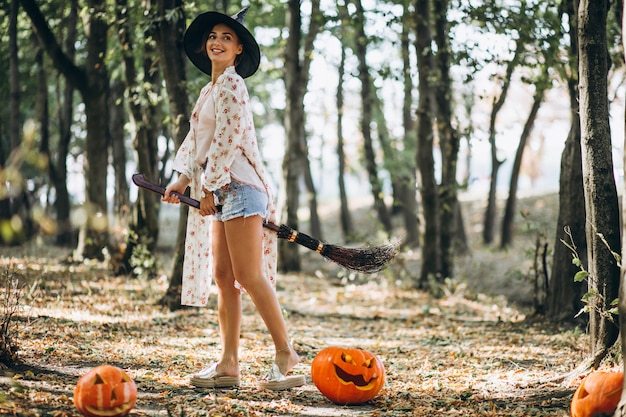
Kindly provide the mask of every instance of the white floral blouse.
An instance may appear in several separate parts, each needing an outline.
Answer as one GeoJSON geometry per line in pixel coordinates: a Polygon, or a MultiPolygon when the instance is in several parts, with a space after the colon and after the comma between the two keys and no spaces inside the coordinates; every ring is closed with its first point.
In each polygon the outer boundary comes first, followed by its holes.
{"type": "MultiPolygon", "coordinates": [[[[268,220],[275,223],[276,213],[273,197],[258,146],[248,92],[242,77],[236,72],[234,67],[228,67],[215,83],[209,82],[202,90],[191,115],[190,130],[177,152],[173,165],[173,169],[191,178],[190,191],[191,198],[200,199],[202,185],[212,191],[229,184],[232,178],[242,183],[265,189],[268,195],[268,220]],[[198,160],[207,160],[204,169],[199,165],[198,160]],[[198,153],[206,153],[206,158],[198,153]]],[[[181,304],[192,306],[206,306],[212,282],[213,262],[210,224],[213,218],[201,216],[198,210],[191,208],[189,212],[186,235],[181,304]]],[[[277,265],[277,235],[264,227],[263,234],[263,254],[264,272],[267,279],[275,285],[277,265]]],[[[237,282],[236,287],[243,289],[237,282]]]]}

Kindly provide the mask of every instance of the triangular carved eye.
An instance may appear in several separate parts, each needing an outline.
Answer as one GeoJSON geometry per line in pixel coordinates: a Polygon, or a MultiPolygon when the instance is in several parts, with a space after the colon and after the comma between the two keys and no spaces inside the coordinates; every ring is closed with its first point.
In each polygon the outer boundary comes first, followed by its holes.
{"type": "Polygon", "coordinates": [[[102,377],[98,374],[96,374],[95,378],[93,383],[94,385],[105,384],[105,382],[102,377]]]}
{"type": "Polygon", "coordinates": [[[371,358],[369,359],[368,359],[364,362],[363,366],[367,368],[372,368],[373,366],[373,362],[371,358]]]}
{"type": "Polygon", "coordinates": [[[341,359],[346,363],[348,363],[352,365],[356,365],[356,363],[350,354],[348,354],[344,352],[342,352],[341,355],[341,359]]]}

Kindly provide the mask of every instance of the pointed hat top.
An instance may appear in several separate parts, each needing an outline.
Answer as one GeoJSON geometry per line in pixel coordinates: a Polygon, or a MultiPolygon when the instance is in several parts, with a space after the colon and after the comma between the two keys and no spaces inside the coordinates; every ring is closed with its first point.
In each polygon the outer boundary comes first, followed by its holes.
{"type": "Polygon", "coordinates": [[[244,20],[247,13],[250,7],[251,6],[247,6],[243,8],[238,12],[236,14],[231,16],[234,20],[243,25],[244,20]]]}

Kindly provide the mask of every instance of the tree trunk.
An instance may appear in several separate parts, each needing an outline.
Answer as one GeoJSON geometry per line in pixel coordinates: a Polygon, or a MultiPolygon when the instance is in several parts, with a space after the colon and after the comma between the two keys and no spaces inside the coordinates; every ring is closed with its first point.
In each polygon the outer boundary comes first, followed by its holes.
{"type": "Polygon", "coordinates": [[[303,142],[301,146],[303,153],[303,177],[307,192],[307,197],[309,204],[309,215],[310,229],[312,234],[323,239],[321,223],[318,212],[317,199],[317,194],[312,175],[309,157],[308,142],[305,126],[306,114],[304,110],[304,95],[306,94],[309,78],[309,71],[311,62],[311,58],[314,54],[314,42],[321,27],[322,17],[320,10],[320,0],[312,1],[311,16],[308,30],[304,40],[304,58],[302,61],[302,71],[298,73],[300,79],[299,83],[303,88],[297,92],[301,95],[301,99],[298,103],[302,109],[302,121],[300,137],[303,142]]]}
{"type": "MultiPolygon", "coordinates": [[[[62,91],[62,94],[57,93],[59,130],[59,140],[56,155],[56,162],[52,160],[52,155],[49,155],[49,163],[48,170],[51,181],[56,191],[56,197],[54,205],[58,230],[55,244],[63,246],[76,245],[75,238],[72,228],[70,218],[71,207],[69,193],[67,186],[67,158],[72,137],[71,129],[74,112],[74,97],[75,89],[72,84],[63,80],[58,76],[56,81],[57,91],[62,91]]],[[[77,34],[78,10],[78,0],[70,0],[70,8],[65,25],[66,40],[64,48],[69,59],[73,62],[75,55],[75,49],[77,34]]]]}
{"type": "Polygon", "coordinates": [[[416,40],[417,64],[419,80],[418,88],[419,98],[417,113],[417,148],[416,163],[419,171],[421,183],[420,191],[425,224],[424,235],[424,243],[422,247],[422,266],[418,282],[413,285],[418,288],[428,287],[430,278],[440,280],[439,272],[441,271],[440,212],[440,207],[438,186],[435,176],[435,171],[433,151],[434,145],[434,135],[432,127],[433,119],[433,87],[430,79],[434,66],[431,47],[432,41],[430,26],[431,17],[429,0],[416,0],[415,7],[416,40]]]}
{"type": "Polygon", "coordinates": [[[109,128],[111,135],[112,161],[115,173],[115,191],[113,205],[114,222],[120,229],[124,229],[128,226],[130,210],[130,203],[128,182],[126,180],[126,166],[127,162],[125,140],[126,139],[124,126],[126,122],[126,109],[124,105],[124,96],[125,86],[121,79],[115,79],[110,87],[109,108],[110,119],[109,128]]]}
{"type": "MultiPolygon", "coordinates": [[[[302,20],[299,1],[288,0],[287,23],[289,34],[285,49],[285,72],[284,76],[286,92],[285,127],[286,145],[283,167],[286,190],[286,224],[293,229],[298,229],[298,211],[300,196],[300,182],[305,174],[306,187],[311,191],[312,183],[307,156],[308,154],[305,127],[304,98],[309,80],[309,71],[314,41],[319,31],[321,18],[319,0],[311,1],[311,15],[309,29],[304,41],[304,50],[301,60],[300,47],[302,40],[302,20]]],[[[301,270],[300,255],[297,245],[293,245],[282,239],[279,243],[279,269],[284,272],[301,270]]],[[[311,220],[316,221],[317,217],[315,201],[309,200],[311,212],[311,220]]]]}
{"type": "MultiPolygon", "coordinates": [[[[19,5],[17,0],[11,0],[9,3],[8,43],[9,55],[9,69],[8,80],[10,92],[9,93],[9,142],[7,152],[0,161],[0,170],[7,167],[10,162],[10,155],[19,150],[22,139],[21,135],[20,104],[20,87],[18,45],[18,15],[19,5]]],[[[0,219],[3,225],[8,225],[11,231],[6,230],[0,238],[0,244],[17,244],[22,242],[26,238],[23,227],[21,230],[16,227],[11,226],[11,220],[14,215],[18,213],[20,204],[23,199],[24,186],[22,178],[18,178],[19,184],[13,189],[20,190],[18,195],[11,195],[10,197],[0,199],[0,219]]],[[[19,170],[19,166],[14,168],[19,170]]]]}
{"type": "Polygon", "coordinates": [[[616,340],[618,328],[613,317],[608,312],[610,305],[618,296],[620,271],[611,251],[620,252],[620,229],[615,226],[620,224],[618,202],[613,169],[607,93],[608,58],[606,32],[606,24],[608,9],[608,1],[581,0],[578,15],[579,55],[579,95],[581,122],[582,168],[585,193],[587,248],[589,262],[588,279],[589,291],[599,294],[590,299],[590,318],[591,352],[594,359],[594,368],[598,366],[608,350],[616,340]]]}
{"type": "MultiPolygon", "coordinates": [[[[302,160],[304,164],[303,177],[307,192],[307,196],[309,211],[309,221],[311,234],[323,240],[323,234],[321,226],[321,223],[318,212],[317,193],[312,175],[307,142],[301,147],[304,149],[305,153],[303,160],[302,160]]],[[[306,133],[301,137],[305,137],[306,133]]]]}
{"type": "Polygon", "coordinates": [[[456,215],[454,219],[456,226],[454,244],[454,248],[457,255],[465,255],[469,254],[470,250],[468,242],[462,210],[462,206],[457,199],[456,208],[456,215]]]}
{"type": "Polygon", "coordinates": [[[87,219],[81,228],[81,237],[75,252],[75,259],[90,258],[103,259],[103,250],[108,242],[107,197],[107,176],[109,139],[107,102],[108,94],[108,75],[106,67],[108,25],[106,21],[106,5],[104,0],[88,0],[88,6],[91,11],[88,15],[87,53],[84,68],[76,67],[69,56],[64,53],[34,0],[20,0],[23,7],[29,16],[41,43],[51,58],[56,68],[80,91],[84,101],[87,126],[85,176],[86,186],[86,201],[83,207],[87,219]]]}
{"type": "Polygon", "coordinates": [[[78,259],[87,258],[103,259],[103,250],[108,244],[109,233],[108,229],[109,223],[107,216],[107,190],[108,162],[110,140],[108,126],[108,95],[109,79],[106,64],[107,49],[108,19],[106,11],[106,0],[88,0],[87,4],[90,8],[87,45],[87,54],[85,66],[87,77],[86,89],[82,91],[84,101],[87,124],[86,153],[86,164],[85,171],[88,219],[84,232],[87,238],[83,253],[77,248],[78,259]]]}
{"type": "MultiPolygon", "coordinates": [[[[283,172],[285,179],[286,202],[285,206],[286,216],[286,224],[293,229],[298,230],[298,211],[300,196],[300,179],[302,175],[302,163],[303,155],[302,144],[307,142],[300,139],[300,135],[303,130],[304,120],[302,101],[298,102],[303,95],[300,90],[298,73],[301,69],[299,54],[302,35],[302,22],[300,8],[300,2],[295,0],[288,1],[287,22],[289,33],[285,48],[285,70],[284,79],[286,91],[285,126],[286,147],[283,162],[283,172]]],[[[300,254],[297,245],[291,245],[286,242],[279,242],[279,269],[284,272],[301,271],[300,254]]]]}
{"type": "MultiPolygon", "coordinates": [[[[159,62],[164,79],[168,98],[171,121],[171,128],[175,146],[177,150],[183,141],[189,129],[189,102],[186,89],[186,64],[183,43],[183,37],[186,27],[183,0],[157,0],[158,29],[156,32],[157,48],[159,52],[159,62]]],[[[181,204],[174,253],[174,258],[168,288],[166,292],[159,302],[173,311],[181,308],[182,271],[184,258],[185,238],[188,210],[187,205],[181,204]]],[[[165,179],[161,178],[162,182],[166,183],[165,179]]]]}
{"type": "Polygon", "coordinates": [[[447,19],[449,6],[448,0],[436,0],[434,3],[435,39],[437,46],[437,52],[434,57],[438,75],[435,95],[437,106],[437,131],[439,136],[442,159],[442,177],[440,191],[440,222],[441,266],[440,277],[445,278],[452,277],[454,273],[454,258],[455,240],[459,237],[457,233],[457,217],[461,214],[457,197],[458,184],[456,179],[458,154],[460,145],[460,137],[452,125],[453,111],[452,82],[450,78],[451,53],[449,42],[449,32],[447,19]]]}
{"type": "MultiPolygon", "coordinates": [[[[40,145],[40,151],[42,155],[50,155],[50,122],[48,88],[48,78],[45,63],[45,52],[41,47],[37,47],[35,55],[35,61],[37,65],[37,90],[36,113],[39,119],[40,145]]],[[[38,43],[36,36],[32,36],[34,45],[38,43]]],[[[29,238],[33,237],[26,230],[26,236],[29,238]]]]}
{"type": "MultiPolygon", "coordinates": [[[[343,135],[344,88],[345,62],[346,54],[344,45],[341,46],[341,57],[340,64],[338,68],[338,81],[336,97],[337,111],[337,147],[338,169],[338,183],[340,202],[340,221],[344,238],[347,242],[351,241],[354,235],[354,229],[348,201],[345,184],[345,178],[346,164],[343,135]]],[[[340,12],[342,15],[342,20],[346,18],[343,7],[340,12]]],[[[342,38],[344,37],[342,32],[342,38]]]]}
{"type": "MultiPolygon", "coordinates": [[[[620,280],[618,309],[619,317],[619,326],[621,346],[621,352],[622,358],[626,357],[626,267],[626,263],[622,262],[620,270],[620,280]]],[[[615,417],[626,417],[626,378],[624,378],[620,402],[614,414],[615,417]]],[[[625,51],[626,49],[626,2],[623,2],[620,19],[617,20],[621,22],[621,26],[622,44],[625,51]]],[[[622,237],[623,235],[621,255],[622,260],[626,259],[626,221],[622,221],[622,237]]],[[[626,186],[622,186],[622,219],[626,219],[626,186]]],[[[624,121],[624,146],[626,146],[626,109],[625,107],[624,121]]],[[[626,152],[623,156],[623,169],[622,174],[626,174],[626,152]]],[[[626,361],[622,361],[622,371],[626,376],[626,361]]]]}
{"type": "Polygon", "coordinates": [[[576,315],[583,306],[581,299],[584,291],[582,282],[574,282],[573,276],[580,270],[572,262],[572,252],[563,241],[569,245],[575,245],[582,263],[586,268],[587,262],[587,248],[585,232],[585,207],[582,174],[580,121],[578,104],[578,51],[577,16],[578,0],[571,0],[566,3],[566,8],[564,12],[568,14],[570,47],[568,49],[569,59],[568,68],[564,73],[569,74],[567,81],[570,103],[571,126],[561,158],[559,186],[559,210],[555,238],[550,285],[547,296],[547,315],[553,322],[574,321],[576,315]],[[564,233],[567,228],[568,234],[564,233]]]}
{"type": "MultiPolygon", "coordinates": [[[[128,12],[127,0],[117,0],[117,16],[119,41],[122,46],[122,59],[128,95],[128,102],[131,124],[134,128],[133,134],[133,142],[137,157],[138,171],[152,179],[158,178],[158,158],[157,140],[160,124],[155,116],[156,110],[149,97],[153,89],[158,89],[159,72],[154,70],[156,66],[157,54],[150,42],[144,42],[142,54],[143,71],[140,84],[135,64],[139,54],[135,47],[135,41],[132,36],[128,12]]],[[[140,190],[133,210],[129,233],[121,267],[127,271],[131,271],[130,260],[138,243],[144,245],[151,251],[156,247],[159,233],[159,219],[160,207],[159,198],[156,194],[140,190]]],[[[156,38],[157,25],[151,24],[146,27],[144,34],[145,38],[156,38]]],[[[147,0],[143,5],[148,11],[155,8],[147,0]]],[[[118,190],[121,194],[124,189],[118,190]]],[[[123,183],[126,184],[125,175],[123,183]]]]}
{"type": "Polygon", "coordinates": [[[410,46],[410,36],[412,25],[411,20],[410,1],[403,1],[403,8],[401,42],[401,51],[403,66],[403,95],[402,120],[404,132],[404,150],[402,154],[403,169],[398,182],[401,210],[404,223],[405,234],[402,246],[408,248],[416,248],[420,246],[419,222],[417,212],[417,185],[415,159],[417,145],[412,114],[413,101],[412,97],[414,86],[411,75],[410,46]]]}
{"type": "Polygon", "coordinates": [[[539,83],[535,83],[536,88],[533,103],[522,132],[518,145],[512,169],[509,187],[509,194],[506,203],[502,225],[501,248],[505,248],[511,244],[513,239],[513,230],[517,199],[517,193],[519,176],[524,152],[529,137],[533,129],[537,114],[544,98],[544,89],[539,83]]]}
{"type": "Polygon", "coordinates": [[[127,256],[134,246],[129,240],[133,242],[137,239],[129,239],[127,234],[131,212],[128,184],[126,180],[126,162],[127,164],[125,141],[126,137],[124,127],[126,120],[126,110],[124,96],[125,86],[122,79],[117,78],[113,80],[109,90],[109,129],[111,136],[112,163],[115,173],[115,190],[113,202],[113,213],[111,238],[109,266],[114,274],[128,274],[132,269],[127,261],[127,256]]]}
{"type": "Polygon", "coordinates": [[[483,240],[485,244],[491,244],[494,238],[497,198],[497,186],[499,169],[504,161],[500,161],[497,156],[496,133],[496,119],[505,102],[511,82],[513,71],[517,66],[523,47],[523,42],[517,41],[516,51],[512,59],[508,62],[499,98],[494,102],[490,116],[489,131],[489,140],[491,152],[491,164],[492,170],[490,180],[490,186],[484,219],[483,240]]]}
{"type": "Polygon", "coordinates": [[[356,7],[356,13],[353,17],[355,20],[355,52],[359,62],[358,67],[359,79],[361,83],[361,96],[362,104],[360,126],[363,137],[364,145],[364,156],[375,209],[379,220],[388,234],[392,229],[390,213],[385,204],[383,197],[382,185],[378,176],[378,170],[373,145],[371,128],[373,107],[375,98],[371,89],[372,83],[366,59],[367,45],[367,37],[364,30],[365,18],[361,0],[356,0],[353,2],[356,7]]]}
{"type": "Polygon", "coordinates": [[[22,87],[20,82],[19,69],[18,47],[17,38],[17,28],[19,5],[18,0],[10,0],[9,3],[9,59],[9,75],[10,101],[9,105],[10,109],[9,124],[9,134],[10,150],[17,149],[22,142],[21,132],[20,107],[20,91],[22,87]]]}

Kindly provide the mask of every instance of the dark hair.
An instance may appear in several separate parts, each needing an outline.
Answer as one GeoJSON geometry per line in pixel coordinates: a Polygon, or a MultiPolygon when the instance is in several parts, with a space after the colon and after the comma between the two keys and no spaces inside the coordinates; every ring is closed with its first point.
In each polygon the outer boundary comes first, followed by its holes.
{"type": "Polygon", "coordinates": [[[200,43],[196,52],[199,53],[206,53],[206,44],[208,40],[208,38],[213,28],[213,27],[203,33],[202,38],[202,42],[200,43]]]}

